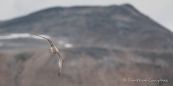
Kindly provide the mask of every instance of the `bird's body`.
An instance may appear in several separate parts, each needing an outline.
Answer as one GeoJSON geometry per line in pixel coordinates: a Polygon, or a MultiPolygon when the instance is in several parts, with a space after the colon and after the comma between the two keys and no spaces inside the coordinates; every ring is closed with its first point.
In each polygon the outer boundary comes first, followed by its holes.
{"type": "Polygon", "coordinates": [[[56,47],[50,47],[52,53],[57,54],[55,53],[60,51],[56,48],[56,47]]]}
{"type": "Polygon", "coordinates": [[[58,66],[59,64],[59,71],[58,75],[62,74],[61,73],[62,68],[62,64],[64,60],[64,59],[57,48],[56,48],[51,40],[45,37],[38,35],[34,35],[37,36],[41,37],[45,39],[49,42],[51,51],[53,54],[57,54],[59,59],[58,66]]]}

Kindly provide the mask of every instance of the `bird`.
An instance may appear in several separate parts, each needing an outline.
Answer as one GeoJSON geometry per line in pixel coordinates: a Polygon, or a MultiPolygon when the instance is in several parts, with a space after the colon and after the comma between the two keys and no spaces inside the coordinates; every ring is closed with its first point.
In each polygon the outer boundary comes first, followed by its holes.
{"type": "Polygon", "coordinates": [[[40,37],[45,39],[49,42],[51,51],[53,54],[57,54],[59,59],[58,66],[59,66],[59,70],[58,75],[60,76],[61,73],[64,60],[63,56],[61,55],[59,51],[54,45],[52,41],[52,40],[49,39],[45,37],[40,35],[32,34],[32,35],[40,37]]]}

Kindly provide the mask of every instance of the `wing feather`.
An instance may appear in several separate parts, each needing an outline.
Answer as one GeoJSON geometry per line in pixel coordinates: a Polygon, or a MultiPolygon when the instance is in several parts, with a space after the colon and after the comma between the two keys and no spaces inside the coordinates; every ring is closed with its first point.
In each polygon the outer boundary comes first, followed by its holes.
{"type": "Polygon", "coordinates": [[[59,66],[59,71],[58,75],[60,75],[62,70],[64,58],[62,56],[59,52],[56,52],[57,56],[58,54],[59,60],[58,64],[59,66]]]}
{"type": "Polygon", "coordinates": [[[53,42],[49,39],[45,37],[38,35],[33,34],[36,36],[42,37],[42,38],[46,39],[49,43],[52,48],[54,46],[53,42]]]}

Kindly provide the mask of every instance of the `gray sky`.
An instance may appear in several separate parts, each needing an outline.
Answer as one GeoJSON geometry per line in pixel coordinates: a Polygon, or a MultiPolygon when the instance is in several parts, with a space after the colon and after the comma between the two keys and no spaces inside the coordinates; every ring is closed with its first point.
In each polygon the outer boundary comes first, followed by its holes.
{"type": "Polygon", "coordinates": [[[60,6],[66,7],[73,6],[84,6],[82,5],[93,6],[97,5],[101,6],[116,5],[120,5],[126,3],[128,3],[132,5],[141,12],[148,16],[160,24],[169,29],[172,31],[173,31],[173,0],[0,0],[0,21],[6,20],[21,16],[26,15],[33,12],[43,9],[51,7],[60,6]]]}

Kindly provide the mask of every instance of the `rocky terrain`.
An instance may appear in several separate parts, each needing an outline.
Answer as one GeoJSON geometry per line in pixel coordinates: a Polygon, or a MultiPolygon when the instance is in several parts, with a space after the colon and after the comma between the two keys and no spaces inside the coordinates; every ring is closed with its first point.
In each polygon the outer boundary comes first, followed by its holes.
{"type": "Polygon", "coordinates": [[[79,47],[81,48],[59,49],[65,58],[64,66],[62,74],[59,78],[58,73],[58,66],[57,62],[58,60],[57,55],[52,55],[49,50],[36,51],[36,50],[29,51],[15,52],[5,52],[1,53],[0,66],[0,82],[0,86],[136,86],[140,85],[145,86],[172,86],[173,74],[172,64],[173,58],[173,52],[164,52],[144,51],[140,51],[124,49],[116,49],[94,48],[89,48],[79,47]],[[153,82],[123,82],[124,78],[139,79],[143,79],[150,78],[153,80],[157,80],[162,79],[170,81],[168,82],[159,82],[161,83],[153,82]]]}
{"type": "Polygon", "coordinates": [[[116,5],[104,7],[99,6],[89,7],[90,6],[81,7],[77,6],[68,8],[56,7],[47,9],[18,18],[6,21],[0,22],[0,86],[172,86],[173,84],[173,46],[173,33],[168,30],[141,13],[132,6],[128,4],[118,6],[116,5]],[[50,51],[48,43],[45,40],[35,39],[31,37],[26,33],[37,34],[43,34],[50,37],[55,43],[55,44],[60,50],[65,59],[62,75],[58,77],[58,60],[57,55],[53,55],[50,51]],[[158,80],[162,79],[169,82],[123,82],[124,78],[128,79],[129,78],[133,80],[151,78],[151,80],[158,80]],[[22,34],[23,38],[18,36],[22,34]],[[9,35],[13,33],[13,37],[9,35]]]}

